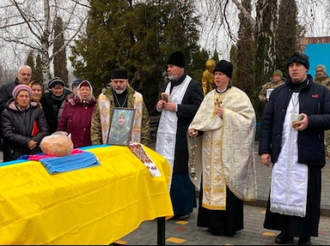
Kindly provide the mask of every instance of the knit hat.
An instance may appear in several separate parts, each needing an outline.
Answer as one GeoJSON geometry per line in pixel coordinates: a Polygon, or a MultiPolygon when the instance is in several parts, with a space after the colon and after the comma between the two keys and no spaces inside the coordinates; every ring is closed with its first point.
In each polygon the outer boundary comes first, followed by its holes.
{"type": "Polygon", "coordinates": [[[275,70],[273,73],[273,76],[276,75],[282,78],[283,77],[283,73],[279,70],[275,70]]]}
{"type": "Polygon", "coordinates": [[[321,70],[326,73],[326,69],[325,65],[319,64],[321,65],[317,65],[315,71],[317,71],[321,70]]]}
{"type": "Polygon", "coordinates": [[[295,54],[290,57],[289,57],[287,65],[287,68],[290,67],[288,66],[294,62],[300,63],[306,67],[308,70],[309,68],[309,57],[307,55],[297,52],[295,54]]]}
{"type": "Polygon", "coordinates": [[[77,86],[84,80],[82,79],[77,79],[73,81],[71,87],[73,90],[73,87],[77,86]]]}
{"type": "Polygon", "coordinates": [[[184,54],[178,51],[176,52],[175,52],[171,54],[167,64],[170,65],[172,65],[183,68],[185,67],[185,58],[184,54]]]}
{"type": "Polygon", "coordinates": [[[16,100],[17,96],[18,95],[20,91],[24,90],[28,92],[30,96],[30,98],[32,98],[33,92],[31,88],[27,85],[23,84],[20,84],[16,86],[15,87],[12,92],[12,95],[15,100],[16,100]]]}
{"type": "Polygon", "coordinates": [[[56,77],[54,78],[48,82],[48,88],[50,89],[55,86],[55,85],[60,84],[64,87],[65,85],[64,81],[60,78],[58,77],[56,77]]]}
{"type": "Polygon", "coordinates": [[[232,77],[233,68],[233,64],[232,63],[225,60],[221,60],[215,67],[213,73],[217,72],[215,71],[221,72],[225,74],[230,78],[232,77]]]}
{"type": "Polygon", "coordinates": [[[119,69],[115,69],[111,71],[111,79],[128,79],[127,72],[126,70],[119,69]]]}

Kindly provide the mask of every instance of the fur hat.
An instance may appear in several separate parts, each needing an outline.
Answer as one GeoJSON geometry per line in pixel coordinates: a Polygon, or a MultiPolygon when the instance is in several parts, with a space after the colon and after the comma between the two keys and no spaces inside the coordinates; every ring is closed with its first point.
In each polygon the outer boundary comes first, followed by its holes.
{"type": "Polygon", "coordinates": [[[12,95],[15,100],[16,100],[18,93],[23,90],[28,91],[28,92],[30,96],[30,98],[32,98],[33,92],[31,88],[27,85],[23,84],[20,84],[16,86],[15,87],[12,92],[12,95]]]}
{"type": "Polygon", "coordinates": [[[287,65],[287,68],[290,67],[288,66],[294,62],[300,63],[304,65],[308,70],[309,68],[309,57],[305,54],[301,54],[303,53],[296,52],[295,54],[290,57],[289,57],[287,65]]]}
{"type": "Polygon", "coordinates": [[[55,86],[55,85],[60,84],[64,87],[65,85],[64,81],[60,78],[58,77],[56,77],[54,78],[48,82],[48,88],[50,89],[55,86]]]}
{"type": "Polygon", "coordinates": [[[119,69],[115,69],[111,71],[111,79],[128,79],[127,72],[126,70],[119,69]]]}
{"type": "Polygon", "coordinates": [[[73,87],[77,86],[84,80],[82,79],[78,79],[80,78],[76,79],[72,82],[71,88],[73,89],[73,87]]]}
{"type": "Polygon", "coordinates": [[[185,68],[185,58],[184,54],[178,51],[176,52],[175,52],[171,54],[169,59],[167,63],[169,65],[173,65],[178,67],[185,68]]]}
{"type": "Polygon", "coordinates": [[[273,73],[273,76],[276,75],[282,78],[283,77],[283,73],[279,70],[275,70],[273,73]]]}
{"type": "Polygon", "coordinates": [[[213,73],[217,72],[215,71],[221,72],[225,74],[230,78],[232,77],[233,68],[233,64],[232,63],[225,60],[220,60],[222,61],[218,62],[214,69],[213,73]]]}
{"type": "Polygon", "coordinates": [[[326,73],[326,69],[325,65],[319,64],[321,65],[317,65],[315,71],[317,71],[321,70],[326,73]]]}

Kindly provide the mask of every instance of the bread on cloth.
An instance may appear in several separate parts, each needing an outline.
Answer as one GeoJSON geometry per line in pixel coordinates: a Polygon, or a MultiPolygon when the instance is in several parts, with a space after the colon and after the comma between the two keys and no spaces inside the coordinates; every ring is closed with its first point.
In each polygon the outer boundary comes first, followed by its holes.
{"type": "Polygon", "coordinates": [[[73,149],[73,143],[70,137],[71,136],[68,136],[66,132],[62,131],[57,131],[51,135],[43,138],[40,144],[40,147],[42,151],[45,155],[50,155],[59,157],[64,156],[70,155],[70,154],[73,149]]]}

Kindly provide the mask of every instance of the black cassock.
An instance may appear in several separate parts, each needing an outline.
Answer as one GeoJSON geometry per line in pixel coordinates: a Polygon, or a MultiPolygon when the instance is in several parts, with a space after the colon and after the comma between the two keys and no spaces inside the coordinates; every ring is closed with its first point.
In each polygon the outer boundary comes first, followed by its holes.
{"type": "Polygon", "coordinates": [[[232,193],[228,187],[226,187],[226,210],[212,210],[202,207],[203,188],[201,184],[199,199],[199,203],[197,219],[197,226],[202,227],[208,227],[208,231],[214,235],[223,236],[231,236],[235,234],[235,232],[244,228],[243,219],[244,221],[243,206],[243,201],[238,198],[232,193]]]}

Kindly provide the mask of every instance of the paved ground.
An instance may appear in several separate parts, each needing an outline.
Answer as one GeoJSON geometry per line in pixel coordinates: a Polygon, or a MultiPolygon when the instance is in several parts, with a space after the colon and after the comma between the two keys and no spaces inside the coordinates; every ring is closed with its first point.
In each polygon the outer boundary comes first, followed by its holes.
{"type": "MultiPolygon", "coordinates": [[[[165,235],[166,245],[276,245],[274,241],[278,231],[267,230],[263,228],[264,217],[266,202],[268,195],[270,182],[271,168],[261,165],[260,159],[256,152],[256,159],[258,190],[258,202],[245,203],[244,208],[244,229],[240,231],[232,237],[213,236],[207,232],[206,228],[197,227],[196,222],[197,207],[194,211],[188,221],[179,221],[172,219],[166,221],[166,231],[165,235]]],[[[330,245],[330,160],[327,158],[327,165],[323,170],[323,181],[322,202],[321,211],[322,213],[319,230],[319,237],[312,237],[312,245],[330,245]]],[[[140,227],[117,242],[118,244],[139,245],[157,245],[157,220],[143,222],[140,227]]],[[[298,238],[295,237],[294,244],[297,244],[298,238]]],[[[257,150],[258,142],[256,142],[255,151],[257,150]]],[[[151,149],[155,146],[150,145],[151,149]]]]}
{"type": "MultiPolygon", "coordinates": [[[[206,228],[201,228],[196,226],[196,214],[197,210],[196,208],[188,221],[178,221],[173,219],[167,220],[165,225],[166,231],[165,235],[166,245],[276,245],[274,242],[277,231],[267,230],[263,228],[263,224],[265,209],[262,207],[246,205],[244,207],[244,229],[238,232],[232,237],[214,236],[207,232],[206,228]]],[[[145,221],[134,231],[116,242],[117,244],[138,245],[157,245],[157,220],[152,221],[145,221]]],[[[312,245],[330,245],[330,217],[322,215],[319,230],[319,237],[312,237],[312,245]]],[[[299,238],[295,238],[294,243],[296,245],[299,238]]]]}

